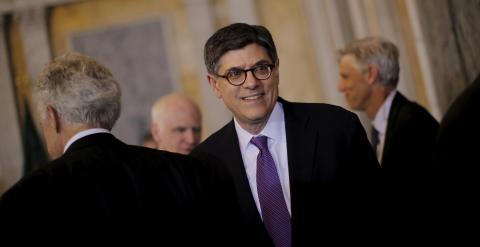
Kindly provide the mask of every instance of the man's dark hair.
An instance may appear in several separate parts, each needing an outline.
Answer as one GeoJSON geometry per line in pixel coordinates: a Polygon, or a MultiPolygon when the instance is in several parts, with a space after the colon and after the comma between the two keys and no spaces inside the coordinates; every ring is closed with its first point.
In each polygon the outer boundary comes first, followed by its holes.
{"type": "Polygon", "coordinates": [[[257,25],[251,25],[243,23],[235,23],[222,28],[215,32],[207,41],[204,48],[204,58],[207,71],[214,74],[218,68],[218,61],[227,51],[240,49],[250,44],[254,43],[264,47],[273,63],[277,63],[278,59],[276,48],[272,37],[268,29],[263,26],[257,25]]]}

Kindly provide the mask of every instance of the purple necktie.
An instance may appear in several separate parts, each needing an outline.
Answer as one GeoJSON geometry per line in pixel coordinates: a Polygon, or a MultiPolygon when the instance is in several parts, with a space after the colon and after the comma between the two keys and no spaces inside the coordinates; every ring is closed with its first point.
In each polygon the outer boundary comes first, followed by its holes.
{"type": "Polygon", "coordinates": [[[263,222],[276,247],[291,246],[291,232],[290,217],[283,194],[281,185],[274,161],[268,149],[267,141],[268,137],[264,136],[258,136],[252,138],[250,142],[256,146],[260,151],[257,157],[257,190],[262,213],[263,222]]]}

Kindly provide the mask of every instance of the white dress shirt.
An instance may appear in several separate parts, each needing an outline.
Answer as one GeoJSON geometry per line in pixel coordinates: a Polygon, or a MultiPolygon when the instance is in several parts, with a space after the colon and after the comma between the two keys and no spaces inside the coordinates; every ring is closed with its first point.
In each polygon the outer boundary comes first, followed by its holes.
{"type": "MultiPolygon", "coordinates": [[[[289,176],[285,125],[283,106],[281,103],[277,102],[264,129],[256,136],[261,135],[268,137],[268,147],[276,166],[282,188],[283,193],[288,210],[291,216],[291,210],[289,176]]],[[[234,117],[234,121],[244,165],[254,200],[261,217],[262,214],[258,196],[256,175],[257,169],[257,157],[259,153],[259,149],[254,145],[250,141],[254,136],[242,128],[234,117]]]]}
{"type": "Polygon", "coordinates": [[[93,129],[89,129],[81,131],[77,133],[69,139],[69,140],[65,146],[64,149],[63,153],[65,153],[68,148],[76,141],[86,136],[98,133],[109,133],[111,132],[106,129],[100,128],[91,128],[93,129]]]}
{"type": "Polygon", "coordinates": [[[385,143],[385,140],[386,130],[388,122],[388,118],[393,100],[397,90],[393,90],[387,97],[386,99],[376,114],[373,123],[372,122],[373,126],[378,132],[379,136],[379,141],[376,149],[376,153],[377,159],[381,165],[383,151],[385,143]]]}

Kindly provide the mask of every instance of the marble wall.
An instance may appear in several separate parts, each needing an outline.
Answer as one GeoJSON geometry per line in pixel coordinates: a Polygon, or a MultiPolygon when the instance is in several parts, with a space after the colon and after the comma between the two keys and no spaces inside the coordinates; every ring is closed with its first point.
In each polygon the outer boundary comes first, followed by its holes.
{"type": "Polygon", "coordinates": [[[472,82],[480,71],[480,45],[480,0],[462,0],[458,1],[450,0],[431,0],[429,1],[416,1],[420,15],[420,23],[425,40],[428,57],[428,61],[431,65],[432,74],[439,106],[443,114],[455,98],[468,85],[472,82]]]}

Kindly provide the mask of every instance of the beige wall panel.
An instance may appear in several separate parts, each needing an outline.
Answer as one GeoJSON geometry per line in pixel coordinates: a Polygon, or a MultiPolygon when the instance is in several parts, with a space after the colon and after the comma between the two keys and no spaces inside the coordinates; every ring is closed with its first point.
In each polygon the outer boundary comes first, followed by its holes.
{"type": "Polygon", "coordinates": [[[309,26],[309,32],[312,39],[314,53],[316,62],[315,67],[317,71],[316,73],[321,83],[319,86],[323,97],[324,102],[341,106],[346,107],[344,96],[337,88],[339,76],[338,67],[338,57],[337,50],[343,46],[345,42],[342,33],[341,23],[337,9],[336,0],[325,0],[321,1],[315,0],[303,0],[307,11],[306,16],[309,26]]]}
{"type": "MultiPolygon", "coordinates": [[[[15,90],[16,84],[12,83],[12,75],[10,73],[10,66],[8,60],[7,43],[5,39],[0,39],[0,71],[3,71],[0,74],[0,103],[2,115],[0,122],[1,135],[0,142],[0,195],[17,181],[22,176],[23,158],[23,149],[21,141],[20,127],[18,111],[19,104],[16,101],[15,90]]],[[[15,31],[17,35],[10,39],[10,43],[17,41],[18,45],[19,32],[17,27],[15,31]]],[[[18,58],[19,62],[25,67],[25,62],[22,58],[18,58]]],[[[4,37],[5,33],[2,27],[0,31],[0,36],[4,37]]],[[[3,19],[0,23],[3,27],[3,19]]],[[[9,54],[12,56],[16,56],[16,54],[9,54]]],[[[23,79],[21,81],[27,81],[23,79]]]]}
{"type": "Polygon", "coordinates": [[[91,30],[114,25],[120,25],[135,22],[140,22],[151,19],[161,17],[166,17],[171,25],[172,38],[171,42],[174,51],[171,57],[175,59],[176,67],[180,76],[181,87],[189,94],[196,98],[198,94],[195,65],[191,56],[191,32],[189,29],[188,21],[182,0],[157,1],[149,0],[127,0],[121,1],[109,0],[107,1],[88,1],[55,8],[52,13],[51,20],[51,36],[53,51],[55,56],[63,53],[71,49],[70,44],[68,40],[71,33],[91,30]]]}
{"type": "MultiPolygon", "coordinates": [[[[164,27],[170,72],[172,79],[173,89],[182,91],[191,96],[199,103],[202,110],[209,108],[203,104],[199,87],[206,86],[199,83],[197,66],[193,42],[192,32],[186,10],[184,0],[157,1],[149,0],[133,0],[115,1],[107,0],[105,1],[88,1],[54,8],[51,15],[51,37],[54,55],[56,56],[72,49],[70,38],[73,33],[86,32],[93,30],[100,30],[117,26],[127,26],[154,20],[161,20],[164,27]]],[[[146,108],[151,107],[146,105],[146,108]]]]}
{"type": "Polygon", "coordinates": [[[432,113],[432,107],[429,101],[426,91],[425,83],[420,67],[418,54],[416,53],[415,44],[415,39],[411,25],[411,21],[408,16],[406,4],[404,0],[397,0],[392,4],[398,13],[398,17],[400,32],[403,35],[405,48],[403,56],[406,58],[406,62],[409,66],[414,84],[416,95],[416,101],[420,104],[427,108],[432,113]]]}
{"type": "Polygon", "coordinates": [[[261,0],[257,2],[260,23],[268,27],[271,32],[276,43],[280,61],[280,96],[292,101],[311,102],[318,102],[324,100],[320,87],[318,72],[315,68],[315,63],[314,52],[312,48],[311,38],[308,29],[305,18],[305,10],[302,1],[298,0],[261,0]]]}
{"type": "Polygon", "coordinates": [[[210,3],[212,7],[212,11],[214,14],[214,21],[215,29],[217,29],[230,24],[232,23],[230,13],[229,4],[227,0],[211,0],[210,3]]]}

